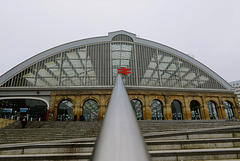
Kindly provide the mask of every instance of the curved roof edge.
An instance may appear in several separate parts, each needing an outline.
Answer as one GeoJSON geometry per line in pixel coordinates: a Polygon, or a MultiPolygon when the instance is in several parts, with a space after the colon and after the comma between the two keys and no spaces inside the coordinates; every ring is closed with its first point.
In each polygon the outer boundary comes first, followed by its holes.
{"type": "Polygon", "coordinates": [[[23,69],[42,59],[51,55],[54,53],[61,52],[65,50],[70,50],[68,49],[74,48],[78,46],[97,43],[102,42],[110,42],[114,36],[121,34],[127,35],[128,36],[132,38],[135,43],[137,43],[149,46],[156,48],[159,48],[166,51],[176,55],[192,63],[206,72],[214,78],[225,87],[229,90],[234,90],[234,88],[227,82],[217,74],[209,68],[195,59],[177,50],[162,44],[148,40],[136,37],[136,34],[135,34],[122,30],[119,31],[109,32],[107,36],[96,37],[79,40],[60,45],[47,50],[40,53],[30,58],[14,67],[5,73],[0,77],[0,84],[1,84],[6,81],[17,73],[21,71],[23,69]]]}

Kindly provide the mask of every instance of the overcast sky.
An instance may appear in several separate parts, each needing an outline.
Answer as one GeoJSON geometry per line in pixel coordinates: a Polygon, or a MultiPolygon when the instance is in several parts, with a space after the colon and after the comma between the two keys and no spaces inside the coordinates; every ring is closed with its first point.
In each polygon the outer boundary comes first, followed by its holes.
{"type": "Polygon", "coordinates": [[[240,80],[240,0],[141,0],[59,0],[0,0],[0,76],[18,64],[35,55],[50,48],[69,42],[86,38],[100,36],[107,36],[108,32],[123,30],[134,33],[139,37],[157,42],[169,46],[187,54],[193,55],[199,61],[207,66],[214,71],[224,79],[228,81],[240,80]]]}

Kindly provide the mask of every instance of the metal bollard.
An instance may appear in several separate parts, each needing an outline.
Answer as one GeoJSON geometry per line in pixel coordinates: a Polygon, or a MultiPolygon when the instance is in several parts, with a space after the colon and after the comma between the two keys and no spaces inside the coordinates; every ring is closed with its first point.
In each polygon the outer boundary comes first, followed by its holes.
{"type": "Polygon", "coordinates": [[[125,88],[120,75],[118,75],[111,97],[106,114],[104,119],[103,124],[98,137],[91,160],[94,161],[149,161],[151,160],[149,155],[142,135],[134,112],[130,102],[125,88]]]}

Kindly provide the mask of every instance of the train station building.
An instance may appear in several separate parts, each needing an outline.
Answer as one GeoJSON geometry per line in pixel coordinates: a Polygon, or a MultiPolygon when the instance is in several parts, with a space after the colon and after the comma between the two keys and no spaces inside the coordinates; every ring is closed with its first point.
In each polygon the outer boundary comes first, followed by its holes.
{"type": "Polygon", "coordinates": [[[135,34],[124,31],[109,32],[107,36],[90,38],[72,42],[57,46],[47,50],[34,56],[14,67],[0,77],[0,117],[14,119],[23,114],[28,116],[28,119],[48,121],[52,120],[61,121],[71,121],[75,120],[88,121],[93,121],[102,120],[107,109],[108,104],[117,74],[121,73],[126,88],[135,113],[138,120],[198,120],[239,119],[238,111],[239,105],[233,87],[217,74],[199,61],[175,49],[159,43],[137,37],[135,34]]]}

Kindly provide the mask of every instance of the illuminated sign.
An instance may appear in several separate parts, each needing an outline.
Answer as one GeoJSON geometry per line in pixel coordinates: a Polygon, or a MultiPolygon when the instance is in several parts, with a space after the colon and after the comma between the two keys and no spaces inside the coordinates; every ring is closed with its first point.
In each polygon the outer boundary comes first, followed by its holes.
{"type": "Polygon", "coordinates": [[[12,112],[12,108],[4,108],[3,110],[2,108],[2,113],[11,113],[12,112]]]}
{"type": "Polygon", "coordinates": [[[27,112],[28,110],[28,108],[20,108],[20,112],[27,112]]]}
{"type": "Polygon", "coordinates": [[[127,73],[131,73],[131,69],[127,69],[124,67],[120,67],[122,68],[118,69],[118,73],[123,73],[121,74],[127,75],[127,73]]]}

